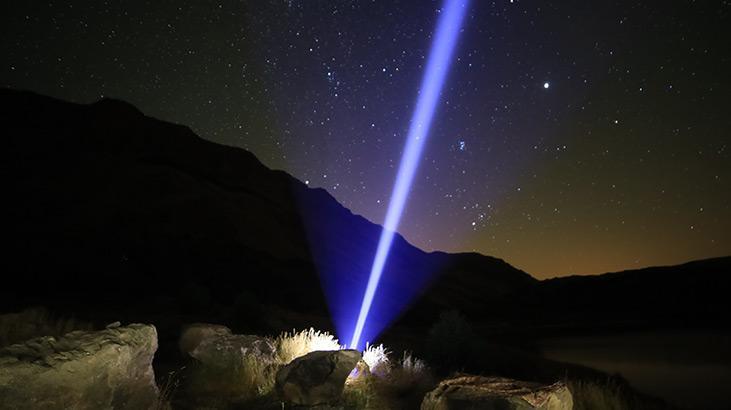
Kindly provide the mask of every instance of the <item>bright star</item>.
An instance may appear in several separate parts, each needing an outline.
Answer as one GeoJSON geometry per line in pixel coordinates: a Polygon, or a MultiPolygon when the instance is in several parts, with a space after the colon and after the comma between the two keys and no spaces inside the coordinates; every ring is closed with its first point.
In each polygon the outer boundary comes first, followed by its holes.
{"type": "Polygon", "coordinates": [[[544,82],[543,87],[544,89],[548,89],[550,86],[549,82],[544,82]]]}

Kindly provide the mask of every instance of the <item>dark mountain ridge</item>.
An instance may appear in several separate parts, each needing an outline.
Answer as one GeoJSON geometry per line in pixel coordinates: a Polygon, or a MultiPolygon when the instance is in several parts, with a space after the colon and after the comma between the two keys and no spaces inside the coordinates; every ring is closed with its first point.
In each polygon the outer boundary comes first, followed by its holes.
{"type": "MultiPolygon", "coordinates": [[[[207,311],[209,315],[236,316],[250,310],[243,319],[262,319],[257,305],[283,306],[300,313],[328,317],[320,282],[327,293],[348,286],[348,275],[333,275],[339,270],[368,270],[381,228],[346,209],[322,189],[312,189],[284,172],[267,169],[248,151],[204,141],[186,127],[149,118],[127,103],[106,99],[90,105],[73,104],[23,91],[1,90],[0,99],[4,139],[6,237],[12,239],[3,262],[7,278],[11,278],[15,287],[2,287],[2,308],[9,309],[29,304],[50,304],[67,310],[84,310],[88,306],[111,311],[120,309],[140,314],[207,311]]],[[[478,272],[496,296],[535,282],[532,277],[500,260],[476,254],[424,253],[397,235],[389,262],[389,276],[383,284],[413,295],[423,290],[419,278],[438,278],[455,286],[478,272]]],[[[394,294],[390,299],[397,310],[405,307],[402,296],[394,294]]]]}
{"type": "MultiPolygon", "coordinates": [[[[247,151],[202,140],[186,127],[147,117],[128,103],[106,99],[87,105],[74,104],[31,93],[0,89],[0,113],[3,129],[5,255],[2,259],[5,286],[0,287],[0,309],[8,311],[39,303],[61,311],[112,319],[145,320],[156,317],[225,322],[250,331],[272,331],[312,325],[332,328],[329,318],[348,313],[340,311],[362,292],[359,284],[369,269],[381,228],[344,208],[323,189],[312,189],[284,172],[269,170],[247,151]]],[[[672,267],[539,281],[501,260],[478,254],[425,253],[397,235],[381,287],[390,291],[383,294],[373,320],[388,321],[393,312],[406,311],[398,324],[425,329],[444,310],[458,310],[487,329],[568,327],[605,323],[643,326],[656,323],[727,325],[719,320],[728,309],[730,258],[721,258],[672,267]],[[409,295],[416,299],[409,309],[409,295]]]]}
{"type": "Polygon", "coordinates": [[[529,309],[541,311],[540,323],[545,326],[570,327],[571,322],[580,328],[599,323],[619,329],[656,327],[673,328],[728,328],[726,317],[731,305],[728,294],[731,289],[731,257],[719,257],[689,262],[674,266],[651,267],[592,276],[571,276],[544,280],[526,303],[529,309]]]}

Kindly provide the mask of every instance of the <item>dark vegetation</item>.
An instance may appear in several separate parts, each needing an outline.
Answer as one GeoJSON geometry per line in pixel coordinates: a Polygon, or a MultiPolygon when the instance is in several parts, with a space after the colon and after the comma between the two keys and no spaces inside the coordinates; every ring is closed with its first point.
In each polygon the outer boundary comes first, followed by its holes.
{"type": "MultiPolygon", "coordinates": [[[[58,314],[101,325],[114,321],[154,323],[161,337],[157,365],[162,369],[179,359],[176,346],[181,324],[200,321],[226,324],[239,333],[273,334],[294,328],[334,329],[322,289],[339,286],[327,272],[368,270],[381,228],[344,208],[323,189],[312,189],[284,172],[269,170],[246,150],[218,145],[199,138],[188,128],[147,117],[126,102],[105,99],[91,105],[78,105],[22,91],[0,90],[0,122],[3,128],[3,223],[6,242],[1,260],[0,313],[41,305],[58,314]]],[[[549,362],[531,351],[530,335],[656,327],[691,327],[728,328],[731,257],[694,262],[681,266],[540,281],[496,258],[475,254],[424,253],[397,235],[383,286],[420,296],[382,337],[395,351],[410,350],[432,361],[440,371],[465,370],[538,380],[567,377],[585,380],[606,380],[606,376],[588,369],[549,362]],[[460,345],[459,352],[444,352],[446,345],[460,345]],[[416,278],[430,278],[425,288],[416,278]]],[[[381,301],[385,310],[403,308],[399,296],[381,301]]]]}

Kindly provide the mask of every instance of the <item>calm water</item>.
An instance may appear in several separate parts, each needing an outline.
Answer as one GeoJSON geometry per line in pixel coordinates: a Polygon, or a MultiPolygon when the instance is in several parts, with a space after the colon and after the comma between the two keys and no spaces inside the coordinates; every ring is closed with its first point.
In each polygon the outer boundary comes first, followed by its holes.
{"type": "Polygon", "coordinates": [[[580,337],[545,339],[540,345],[545,357],[556,360],[584,365],[612,374],[620,374],[639,391],[661,398],[674,405],[692,409],[731,409],[729,398],[731,391],[731,335],[707,332],[647,332],[605,336],[580,337]]]}

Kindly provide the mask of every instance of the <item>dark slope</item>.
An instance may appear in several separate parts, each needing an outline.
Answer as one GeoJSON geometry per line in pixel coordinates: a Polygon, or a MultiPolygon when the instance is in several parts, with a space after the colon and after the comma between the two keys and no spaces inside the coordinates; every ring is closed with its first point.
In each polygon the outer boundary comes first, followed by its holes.
{"type": "MultiPolygon", "coordinates": [[[[326,289],[343,288],[367,272],[381,228],[348,211],[322,189],[311,189],[285,173],[266,168],[249,152],[204,141],[186,127],[149,118],[127,103],[107,99],[90,105],[72,104],[27,92],[2,90],[0,94],[0,116],[3,129],[4,235],[7,241],[2,262],[4,286],[0,287],[1,309],[6,310],[41,303],[78,314],[119,315],[123,312],[137,319],[159,315],[197,316],[202,320],[232,321],[255,327],[295,326],[269,318],[283,307],[302,316],[328,317],[318,273],[326,289]]],[[[405,295],[419,292],[419,278],[438,278],[437,289],[422,300],[423,313],[413,319],[430,322],[441,308],[467,306],[474,310],[487,300],[504,300],[507,294],[536,282],[533,278],[498,259],[474,254],[454,255],[422,252],[397,236],[383,288],[396,290],[385,295],[384,307],[404,308],[405,295]]]]}
{"type": "MultiPolygon", "coordinates": [[[[108,319],[210,320],[262,331],[308,325],[329,326],[328,317],[341,315],[344,306],[356,306],[363,290],[357,286],[368,272],[381,228],[346,209],[322,189],[312,189],[283,172],[268,169],[246,150],[218,145],[199,138],[188,128],[147,117],[129,104],[109,99],[88,105],[73,104],[26,92],[0,89],[0,118],[3,130],[3,256],[1,262],[0,311],[7,311],[41,303],[59,311],[108,319]],[[329,313],[322,288],[332,295],[329,313]]],[[[501,260],[477,254],[424,253],[397,235],[384,277],[374,320],[386,320],[394,312],[407,307],[408,295],[419,296],[400,322],[410,326],[429,326],[442,311],[456,309],[484,328],[500,331],[605,327],[688,326],[726,327],[725,312],[731,308],[730,258],[711,259],[674,267],[661,267],[601,275],[561,278],[539,282],[501,260]]]]}
{"type": "Polygon", "coordinates": [[[537,322],[544,326],[581,327],[605,326],[623,329],[631,328],[664,327],[678,328],[684,327],[729,328],[728,313],[731,309],[731,256],[695,261],[675,266],[654,267],[590,276],[571,276],[542,281],[523,302],[526,307],[536,312],[537,322]]]}

